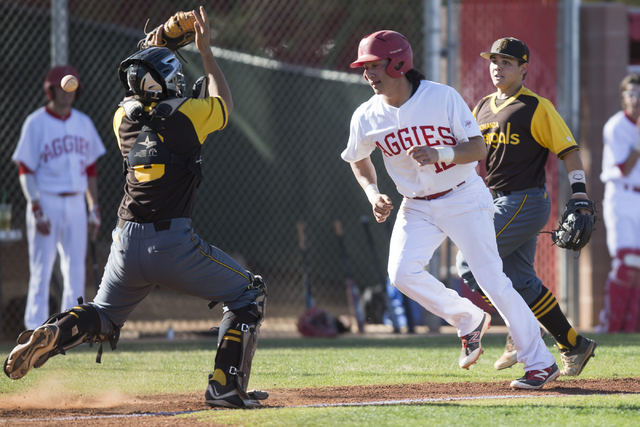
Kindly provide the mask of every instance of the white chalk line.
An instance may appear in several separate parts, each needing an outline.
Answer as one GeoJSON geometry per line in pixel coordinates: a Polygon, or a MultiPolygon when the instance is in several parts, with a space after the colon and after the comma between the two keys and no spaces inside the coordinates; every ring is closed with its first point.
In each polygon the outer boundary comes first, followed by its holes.
{"type": "Polygon", "coordinates": [[[147,413],[133,414],[96,415],[94,416],[71,416],[67,417],[45,418],[19,419],[20,418],[8,419],[1,419],[0,422],[31,422],[54,421],[72,421],[77,420],[100,419],[126,418],[143,417],[166,416],[170,416],[200,412],[203,410],[198,410],[196,411],[168,412],[147,413]]]}
{"type": "MultiPolygon", "coordinates": [[[[303,405],[288,407],[289,408],[342,407],[355,406],[381,406],[407,404],[432,403],[443,402],[459,401],[516,399],[531,398],[568,397],[580,397],[601,396],[628,395],[629,393],[622,394],[573,394],[569,395],[565,394],[525,395],[480,396],[466,397],[455,397],[412,399],[393,400],[385,401],[353,402],[303,405]]],[[[165,412],[134,414],[100,415],[90,416],[77,416],[50,418],[18,419],[0,419],[0,423],[11,422],[31,422],[54,421],[68,421],[94,419],[130,418],[137,417],[171,416],[195,413],[216,409],[204,409],[204,410],[173,412],[165,412]]],[[[220,410],[229,410],[224,408],[220,408],[220,410]]]]}

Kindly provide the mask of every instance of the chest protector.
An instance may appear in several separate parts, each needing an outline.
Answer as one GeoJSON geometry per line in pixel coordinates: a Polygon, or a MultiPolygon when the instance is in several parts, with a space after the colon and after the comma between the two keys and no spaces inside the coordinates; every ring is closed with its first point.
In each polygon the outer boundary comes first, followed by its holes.
{"type": "Polygon", "coordinates": [[[198,186],[202,178],[201,161],[201,156],[183,156],[175,153],[163,143],[156,129],[161,120],[167,118],[173,114],[186,99],[182,98],[176,98],[159,103],[155,108],[154,113],[150,116],[146,114],[126,114],[130,119],[140,122],[143,126],[127,157],[123,161],[123,174],[127,175],[129,168],[133,168],[136,179],[140,182],[152,181],[164,175],[165,165],[171,164],[184,166],[197,176],[198,186]]]}

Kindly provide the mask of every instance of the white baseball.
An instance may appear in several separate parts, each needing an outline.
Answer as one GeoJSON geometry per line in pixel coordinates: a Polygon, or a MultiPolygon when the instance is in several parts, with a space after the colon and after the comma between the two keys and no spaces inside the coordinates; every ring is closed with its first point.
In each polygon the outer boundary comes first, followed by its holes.
{"type": "Polygon", "coordinates": [[[75,76],[71,75],[65,75],[61,81],[61,87],[67,92],[71,92],[75,91],[78,87],[79,83],[77,78],[75,76]]]}

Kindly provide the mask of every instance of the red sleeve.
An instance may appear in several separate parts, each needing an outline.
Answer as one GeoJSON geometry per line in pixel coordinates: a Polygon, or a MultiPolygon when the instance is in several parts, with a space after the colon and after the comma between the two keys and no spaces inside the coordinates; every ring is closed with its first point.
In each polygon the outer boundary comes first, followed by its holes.
{"type": "Polygon", "coordinates": [[[19,175],[28,174],[34,174],[34,172],[32,171],[23,164],[21,163],[19,163],[19,175]]]}
{"type": "Polygon", "coordinates": [[[97,167],[96,163],[92,163],[94,164],[90,165],[86,168],[86,172],[87,176],[93,177],[97,177],[97,167]]]}

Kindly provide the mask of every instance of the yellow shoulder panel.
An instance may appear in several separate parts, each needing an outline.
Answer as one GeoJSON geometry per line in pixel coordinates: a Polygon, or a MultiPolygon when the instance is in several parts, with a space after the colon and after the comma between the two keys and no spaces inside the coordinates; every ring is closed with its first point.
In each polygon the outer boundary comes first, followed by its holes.
{"type": "Polygon", "coordinates": [[[574,146],[577,148],[577,144],[570,130],[551,102],[544,98],[539,96],[527,89],[527,95],[533,96],[537,98],[539,103],[533,116],[531,127],[532,135],[539,144],[547,148],[556,155],[574,146]]]}
{"type": "Polygon", "coordinates": [[[224,101],[221,97],[208,97],[201,99],[190,99],[185,102],[179,107],[179,111],[186,115],[191,120],[196,131],[201,145],[209,134],[222,129],[228,124],[228,114],[226,105],[224,101]]]}

